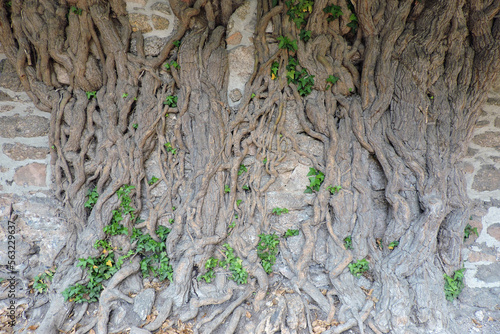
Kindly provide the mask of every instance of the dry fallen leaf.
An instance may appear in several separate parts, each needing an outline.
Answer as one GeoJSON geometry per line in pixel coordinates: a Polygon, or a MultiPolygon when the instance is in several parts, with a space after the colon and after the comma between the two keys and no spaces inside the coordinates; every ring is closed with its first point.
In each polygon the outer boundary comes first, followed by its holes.
{"type": "Polygon", "coordinates": [[[33,326],[29,326],[28,329],[32,331],[36,330],[39,326],[40,325],[31,325],[33,326]]]}
{"type": "Polygon", "coordinates": [[[250,319],[252,315],[251,314],[251,313],[247,311],[246,313],[246,317],[249,319],[250,319]]]}

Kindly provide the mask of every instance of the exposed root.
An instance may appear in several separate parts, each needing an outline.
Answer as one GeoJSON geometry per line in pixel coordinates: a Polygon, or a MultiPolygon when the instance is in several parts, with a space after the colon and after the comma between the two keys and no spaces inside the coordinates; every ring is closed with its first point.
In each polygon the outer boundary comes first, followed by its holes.
{"type": "MultiPolygon", "coordinates": [[[[500,2],[478,0],[471,5],[458,0],[437,2],[433,9],[411,0],[384,2],[361,0],[351,2],[337,1],[344,15],[334,18],[325,9],[331,1],[320,0],[299,12],[310,21],[295,23],[287,5],[258,0],[254,43],[255,65],[237,111],[229,108],[227,101],[229,58],[225,43],[226,25],[236,9],[234,1],[168,1],[180,25],[156,58],[145,55],[143,35],[131,30],[122,0],[65,2],[33,0],[0,5],[0,42],[29,96],[41,110],[51,111],[50,140],[56,196],[65,204],[70,239],[54,261],[60,269],[53,281],[59,287],[48,296],[50,305],[38,331],[42,333],[71,330],[85,317],[86,305],[69,320],[75,305],[65,302],[60,292],[76,283],[89,281],[80,268],[72,266],[77,258],[97,255],[95,240],[110,240],[118,258],[138,246],[128,239],[137,229],[159,242],[156,230],[161,226],[171,229],[164,248],[173,271],[173,280],[157,297],[158,316],[143,328],[154,332],[171,317],[195,321],[194,332],[241,332],[246,302],[255,290],[253,308],[256,333],[272,333],[312,329],[314,314],[331,323],[344,322],[324,333],[342,333],[356,326],[363,334],[365,323],[376,333],[392,331],[397,324],[394,314],[400,314],[412,326],[426,330],[433,324],[447,321],[425,312],[441,305],[436,282],[442,272],[427,259],[439,256],[447,273],[459,266],[461,238],[468,203],[463,191],[464,180],[454,166],[465,150],[463,138],[469,138],[479,105],[500,66],[498,23],[492,23],[500,8],[500,2]],[[294,203],[297,220],[292,222],[301,231],[295,242],[282,241],[278,258],[283,284],[293,288],[299,297],[276,296],[277,308],[262,308],[274,278],[266,274],[256,250],[258,235],[286,231],[272,216],[270,206],[288,173],[300,173],[299,163],[323,173],[322,184],[294,203]],[[220,275],[212,286],[195,282],[210,256],[221,258],[219,246],[228,242],[254,282],[242,290],[220,275]],[[110,236],[102,231],[115,218],[119,203],[117,191],[125,185],[135,186],[129,197],[135,215],[146,220],[138,224],[129,214],[119,220],[129,235],[110,236]],[[360,259],[367,259],[370,269],[363,281],[356,281],[347,266],[360,259]],[[99,196],[92,210],[85,206],[88,191],[95,187],[99,196]],[[280,45],[272,45],[278,35],[297,41],[297,48],[280,45]],[[377,246],[376,239],[383,245],[399,239],[400,245],[391,250],[377,246]],[[181,68],[160,69],[165,62],[175,60],[181,68]],[[323,270],[324,278],[319,284],[313,279],[314,270],[323,270]],[[422,292],[419,285],[424,277],[433,277],[422,292]],[[376,290],[378,303],[364,293],[376,290]],[[137,52],[129,51],[131,38],[135,39],[137,52]],[[296,312],[296,319],[288,322],[286,313],[296,312]],[[199,314],[203,308],[211,310],[206,318],[199,314]],[[352,250],[345,243],[348,236],[352,238],[352,250]],[[307,43],[301,34],[312,33],[307,43]],[[288,67],[297,59],[295,70],[288,67]]],[[[134,303],[121,289],[123,280],[142,269],[136,253],[131,264],[125,265],[106,282],[100,296],[98,317],[76,331],[107,333],[110,315],[118,300],[134,303]]]]}

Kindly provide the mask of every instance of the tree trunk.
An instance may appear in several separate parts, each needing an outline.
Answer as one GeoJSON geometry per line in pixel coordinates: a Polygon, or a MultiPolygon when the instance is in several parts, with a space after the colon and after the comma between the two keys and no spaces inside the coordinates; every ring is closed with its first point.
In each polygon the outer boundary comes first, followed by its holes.
{"type": "Polygon", "coordinates": [[[65,206],[71,238],[53,263],[58,267],[49,296],[51,302],[38,330],[41,334],[68,331],[80,321],[86,325],[77,331],[107,333],[110,313],[116,300],[133,300],[119,290],[126,278],[140,276],[145,254],[137,251],[138,239],[129,238],[138,231],[165,245],[172,273],[169,285],[160,292],[159,315],[144,328],[153,332],[167,320],[193,321],[200,333],[224,332],[287,333],[312,331],[312,310],[328,324],[328,333],[340,333],[357,326],[360,332],[405,333],[455,332],[443,288],[443,273],[450,275],[461,266],[460,252],[469,207],[459,163],[469,140],[482,102],[500,67],[500,0],[309,1],[257,1],[257,22],[253,38],[257,61],[238,108],[230,108],[227,96],[229,73],[225,43],[228,21],[242,1],[199,0],[195,2],[170,0],[171,9],[179,19],[177,30],[157,57],[145,57],[143,36],[130,28],[123,0],[27,1],[13,0],[0,6],[1,44],[30,96],[40,109],[51,113],[50,142],[55,193],[65,206]],[[301,160],[325,179],[300,200],[309,201],[297,212],[306,217],[296,222],[300,241],[281,239],[273,274],[268,276],[259,255],[259,235],[284,234],[287,230],[272,214],[267,197],[289,164],[301,160]],[[97,257],[111,250],[93,247],[97,240],[107,241],[115,251],[112,265],[119,269],[102,286],[96,320],[84,319],[86,307],[64,299],[62,291],[89,282],[90,273],[74,265],[82,258],[97,257]],[[233,248],[236,262],[248,271],[248,283],[242,287],[229,278],[237,276],[231,266],[216,269],[215,282],[209,283],[192,279],[207,272],[206,262],[211,256],[230,262],[229,247],[233,248]],[[362,259],[368,260],[370,270],[360,278],[354,277],[348,265],[362,259]],[[313,269],[326,271],[329,280],[325,291],[311,279],[313,269]],[[298,324],[286,317],[300,303],[306,317],[298,324]],[[156,163],[161,173],[156,183],[146,171],[146,162],[156,163]],[[126,229],[127,234],[115,234],[103,231],[115,221],[126,229]],[[87,209],[88,192],[95,188],[100,197],[87,209]],[[266,311],[266,294],[274,290],[276,304],[266,311]],[[161,225],[171,229],[165,242],[156,232],[161,225]],[[242,317],[250,314],[255,327],[244,327],[242,317]],[[284,295],[272,284],[278,282],[291,289],[284,295]],[[62,82],[55,69],[68,74],[69,82],[62,82]],[[353,248],[348,250],[343,239],[351,235],[353,248]],[[117,264],[131,250],[133,260],[117,264]],[[131,198],[131,211],[127,211],[124,198],[131,198]],[[123,213],[123,220],[116,220],[117,211],[123,213]],[[302,37],[309,30],[311,39],[302,37]]]}

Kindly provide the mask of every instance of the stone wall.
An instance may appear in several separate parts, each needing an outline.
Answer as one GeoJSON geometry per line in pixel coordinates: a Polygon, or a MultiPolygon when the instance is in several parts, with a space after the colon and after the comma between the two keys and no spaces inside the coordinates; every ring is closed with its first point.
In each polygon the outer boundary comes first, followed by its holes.
{"type": "Polygon", "coordinates": [[[473,202],[473,206],[469,224],[478,231],[479,236],[472,234],[466,241],[462,252],[462,256],[464,260],[466,288],[460,297],[461,303],[458,307],[463,315],[464,324],[469,326],[471,332],[484,333],[500,333],[499,319],[500,315],[500,175],[500,78],[497,78],[496,84],[490,92],[486,103],[478,120],[469,146],[467,155],[463,162],[468,194],[473,202]],[[472,322],[469,315],[474,314],[472,322]]]}
{"type": "MultiPolygon", "coordinates": [[[[146,55],[158,55],[167,38],[174,32],[174,28],[178,22],[177,18],[173,14],[167,1],[151,0],[126,0],[130,23],[132,27],[133,31],[142,31],[144,38],[144,46],[146,55]]],[[[135,41],[133,41],[131,46],[133,51],[135,48],[135,41]]]]}
{"type": "Polygon", "coordinates": [[[51,266],[54,257],[64,244],[65,232],[61,205],[54,197],[50,189],[51,181],[50,148],[48,142],[49,120],[50,114],[36,109],[26,93],[20,91],[21,85],[9,63],[4,58],[0,63],[0,132],[0,266],[7,265],[7,216],[11,208],[20,216],[16,221],[16,261],[22,268],[26,267],[28,257],[31,271],[23,272],[28,278],[51,266]]]}

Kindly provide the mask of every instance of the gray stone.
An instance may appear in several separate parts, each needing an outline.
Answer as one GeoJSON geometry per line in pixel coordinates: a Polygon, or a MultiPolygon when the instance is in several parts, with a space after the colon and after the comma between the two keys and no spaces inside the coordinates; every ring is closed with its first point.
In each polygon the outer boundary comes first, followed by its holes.
{"type": "Polygon", "coordinates": [[[494,122],[494,126],[498,128],[500,128],[500,117],[496,117],[494,122]]]}
{"type": "Polygon", "coordinates": [[[234,102],[238,102],[242,98],[242,94],[240,90],[236,88],[231,91],[229,95],[230,99],[234,102]]]}
{"type": "Polygon", "coordinates": [[[226,43],[229,45],[237,45],[241,42],[242,38],[242,36],[241,32],[237,32],[226,38],[226,43]]]}
{"type": "Polygon", "coordinates": [[[151,6],[151,10],[158,11],[162,13],[167,15],[171,15],[172,14],[170,8],[168,4],[163,2],[157,2],[151,6]]]}
{"type": "Polygon", "coordinates": [[[484,282],[489,283],[493,283],[497,282],[499,277],[500,277],[500,262],[496,262],[489,265],[484,265],[478,266],[477,272],[475,276],[478,279],[484,282]]]}
{"type": "Polygon", "coordinates": [[[494,238],[499,241],[500,241],[500,223],[496,223],[491,225],[487,228],[487,233],[494,238]]]}
{"type": "Polygon", "coordinates": [[[4,87],[17,92],[23,91],[23,87],[12,64],[6,59],[0,60],[0,87],[4,87]]]}
{"type": "Polygon", "coordinates": [[[492,310],[499,304],[498,297],[500,294],[500,288],[493,288],[489,289],[485,288],[471,288],[465,287],[459,296],[459,299],[462,305],[477,307],[492,310]]]}
{"type": "Polygon", "coordinates": [[[148,314],[150,314],[155,298],[155,293],[154,289],[150,288],[145,290],[141,292],[135,297],[133,309],[135,313],[139,316],[141,320],[145,320],[148,314]]]}
{"type": "Polygon", "coordinates": [[[488,131],[487,132],[479,134],[473,138],[472,142],[480,146],[485,147],[500,147],[500,132],[488,131]]]}
{"type": "Polygon", "coordinates": [[[36,163],[32,163],[25,166],[19,167],[16,171],[14,175],[14,182],[18,185],[27,186],[46,187],[46,174],[47,166],[44,164],[36,163]]]}
{"type": "Polygon", "coordinates": [[[48,134],[49,126],[49,120],[43,117],[31,115],[26,117],[20,117],[19,115],[15,115],[10,117],[0,117],[0,137],[6,138],[25,137],[36,137],[45,136],[48,134]]]}
{"type": "Polygon", "coordinates": [[[486,126],[490,123],[489,122],[488,120],[480,120],[476,122],[475,127],[477,128],[481,128],[486,126]]]}
{"type": "MultiPolygon", "coordinates": [[[[0,194],[0,216],[7,212],[12,202],[14,210],[19,217],[16,221],[16,233],[21,234],[16,236],[16,262],[21,263],[29,259],[30,267],[36,267],[39,263],[45,267],[51,265],[56,255],[65,244],[68,238],[67,233],[68,229],[64,227],[66,219],[61,213],[61,206],[59,202],[52,198],[48,197],[40,197],[36,196],[26,197],[10,194],[0,194]]],[[[6,229],[0,228],[0,265],[7,264],[2,262],[7,261],[7,244],[6,229]]]]}
{"type": "Polygon", "coordinates": [[[0,112],[4,112],[9,111],[15,109],[15,106],[13,105],[1,105],[0,108],[0,112]]]}
{"type": "Polygon", "coordinates": [[[11,96],[2,91],[0,91],[0,101],[12,101],[14,100],[10,97],[11,96]]]}
{"type": "Polygon", "coordinates": [[[469,148],[468,147],[467,154],[466,156],[468,157],[472,157],[476,155],[479,151],[480,150],[469,148]]]}
{"type": "MultiPolygon", "coordinates": [[[[244,92],[245,84],[250,78],[253,72],[254,62],[255,61],[254,54],[254,46],[243,47],[245,46],[240,46],[233,49],[229,52],[228,57],[230,77],[229,76],[228,92],[232,92],[233,90],[238,89],[242,92],[244,92]]],[[[230,104],[232,106],[236,105],[237,103],[231,99],[230,104]]]]}
{"type": "Polygon", "coordinates": [[[153,23],[154,29],[159,30],[164,30],[168,29],[170,23],[168,19],[164,18],[164,17],[153,14],[151,19],[153,23]]]}
{"type": "Polygon", "coordinates": [[[308,204],[312,204],[315,196],[314,194],[308,194],[308,195],[298,192],[267,192],[267,202],[268,208],[276,208],[274,207],[286,208],[290,210],[298,210],[302,208],[308,204]]]}
{"type": "Polygon", "coordinates": [[[479,191],[494,191],[500,189],[500,169],[495,168],[495,166],[491,165],[483,165],[480,170],[476,174],[472,185],[472,189],[479,191]]]}
{"type": "Polygon", "coordinates": [[[45,159],[49,153],[49,149],[44,147],[35,147],[26,145],[24,144],[17,143],[13,144],[3,144],[3,152],[12,159],[16,161],[26,160],[27,159],[31,159],[38,160],[45,159]]]}
{"type": "Polygon", "coordinates": [[[150,24],[149,23],[149,18],[148,16],[143,14],[131,13],[129,16],[130,25],[131,25],[133,31],[140,31],[144,33],[150,32],[153,30],[150,24]]]}
{"type": "Polygon", "coordinates": [[[496,97],[489,97],[487,100],[487,104],[492,105],[500,106],[500,98],[496,97]]]}
{"type": "Polygon", "coordinates": [[[145,38],[144,43],[144,51],[147,57],[148,56],[157,56],[160,52],[164,46],[167,40],[167,38],[162,38],[154,36],[152,37],[145,38]]]}

